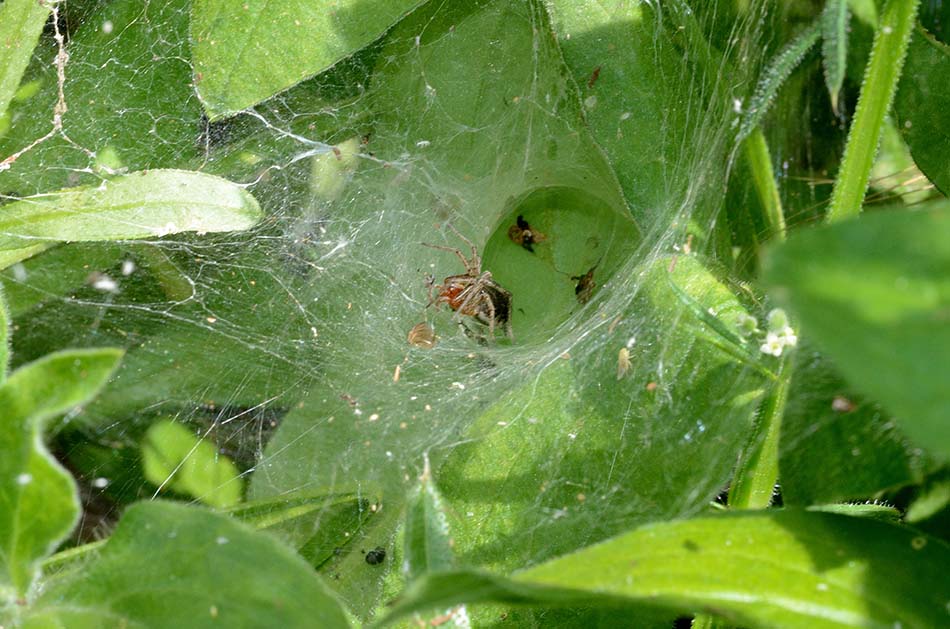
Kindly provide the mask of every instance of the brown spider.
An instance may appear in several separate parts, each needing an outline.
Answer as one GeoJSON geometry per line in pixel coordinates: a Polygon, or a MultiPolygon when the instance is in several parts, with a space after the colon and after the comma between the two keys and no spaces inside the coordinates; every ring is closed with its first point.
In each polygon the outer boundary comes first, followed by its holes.
{"type": "Polygon", "coordinates": [[[436,308],[446,303],[455,312],[454,319],[461,322],[461,316],[469,316],[489,327],[489,339],[493,338],[496,325],[504,328],[509,338],[514,339],[510,322],[512,294],[492,279],[491,271],[481,271],[481,261],[474,244],[466,238],[451,225],[448,226],[462,240],[471,247],[471,258],[466,258],[460,250],[445,246],[422,243],[424,246],[454,253],[460,260],[465,268],[465,273],[446,277],[441,285],[436,285],[433,278],[429,275],[427,282],[429,289],[429,302],[426,307],[435,304],[436,308]]]}

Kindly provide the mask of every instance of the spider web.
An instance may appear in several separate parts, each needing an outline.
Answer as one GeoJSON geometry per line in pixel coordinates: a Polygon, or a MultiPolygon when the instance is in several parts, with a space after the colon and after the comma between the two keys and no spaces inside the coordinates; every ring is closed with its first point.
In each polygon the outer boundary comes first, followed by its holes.
{"type": "MultiPolygon", "coordinates": [[[[643,522],[697,513],[722,490],[748,433],[767,367],[727,352],[709,317],[731,330],[754,298],[718,280],[724,218],[720,213],[742,100],[751,89],[765,40],[767,3],[753,2],[738,16],[730,3],[709,2],[697,16],[683,2],[617,2],[600,20],[586,19],[581,4],[553,1],[429,2],[397,24],[376,43],[323,73],[230,120],[209,125],[191,85],[187,2],[64,2],[60,24],[68,35],[63,132],[26,153],[0,179],[4,198],[20,198],[73,185],[95,184],[111,173],[161,167],[202,169],[248,186],[265,210],[266,220],[250,233],[62,246],[6,271],[4,285],[16,319],[14,358],[20,364],[57,348],[114,345],[129,349],[122,370],[101,398],[60,425],[56,447],[83,482],[87,500],[81,538],[96,537],[99,518],[111,523],[124,503],[162,494],[140,475],[139,447],[149,424],[166,417],[189,427],[239,464],[249,498],[261,500],[351,492],[359,497],[360,527],[323,545],[343,549],[321,565],[349,602],[365,614],[383,585],[357,550],[392,545],[402,502],[428,458],[450,507],[460,561],[502,569],[520,567],[586,545],[643,522]],[[421,243],[468,250],[449,225],[477,245],[485,269],[512,294],[513,342],[470,321],[461,329],[448,310],[427,307],[426,273],[441,279],[464,271],[455,255],[421,243]],[[520,215],[538,235],[532,253],[508,237],[520,215]],[[435,347],[411,345],[406,336],[420,322],[434,329],[435,347]],[[588,302],[578,299],[578,282],[590,271],[595,283],[588,302]],[[621,80],[639,89],[610,91],[621,80]]],[[[15,104],[0,154],[6,155],[46,132],[56,92],[55,41],[46,33],[26,79],[38,89],[15,104]]],[[[286,527],[281,534],[301,548],[337,516],[327,509],[286,527]]]]}

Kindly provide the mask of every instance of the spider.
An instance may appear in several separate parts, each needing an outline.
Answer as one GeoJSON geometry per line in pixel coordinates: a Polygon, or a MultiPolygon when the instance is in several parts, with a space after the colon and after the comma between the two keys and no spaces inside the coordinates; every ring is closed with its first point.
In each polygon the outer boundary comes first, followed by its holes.
{"type": "Polygon", "coordinates": [[[429,306],[434,304],[437,308],[446,303],[455,312],[454,319],[461,322],[461,316],[468,316],[487,326],[489,330],[489,338],[494,338],[494,331],[497,326],[503,327],[508,337],[514,339],[510,322],[512,294],[492,279],[491,271],[481,271],[481,260],[474,244],[466,238],[451,225],[448,225],[453,232],[471,248],[471,258],[466,258],[460,250],[445,246],[422,243],[424,246],[454,253],[461,261],[466,271],[465,273],[446,277],[440,285],[435,284],[434,279],[430,275],[426,280],[429,287],[429,306]]]}

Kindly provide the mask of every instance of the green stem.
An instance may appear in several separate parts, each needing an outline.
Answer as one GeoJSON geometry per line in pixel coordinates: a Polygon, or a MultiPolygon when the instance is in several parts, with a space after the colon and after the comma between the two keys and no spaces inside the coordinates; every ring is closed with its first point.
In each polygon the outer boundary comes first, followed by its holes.
{"type": "Polygon", "coordinates": [[[834,222],[857,216],[860,212],[880,138],[885,117],[889,110],[897,87],[920,0],[890,0],[885,8],[876,34],[841,166],[834,188],[827,221],[834,222]]]}
{"type": "Polygon", "coordinates": [[[771,162],[771,158],[764,134],[758,125],[750,133],[743,143],[743,148],[755,188],[764,211],[764,217],[768,225],[770,235],[780,241],[784,241],[786,228],[781,202],[771,162]]]}
{"type": "Polygon", "coordinates": [[[790,379],[787,368],[787,359],[783,359],[778,374],[778,380],[761,403],[757,420],[749,445],[742,455],[735,479],[730,489],[728,500],[730,507],[740,509],[763,509],[768,507],[771,502],[774,487],[778,479],[779,439],[790,379]]]}

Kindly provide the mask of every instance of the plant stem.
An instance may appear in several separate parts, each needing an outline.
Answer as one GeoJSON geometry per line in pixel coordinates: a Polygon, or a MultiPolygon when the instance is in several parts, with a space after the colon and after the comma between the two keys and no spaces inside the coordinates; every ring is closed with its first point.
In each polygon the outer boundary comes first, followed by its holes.
{"type": "Polygon", "coordinates": [[[774,487],[778,479],[779,437],[790,380],[787,358],[783,360],[778,372],[778,379],[761,404],[755,427],[747,448],[741,456],[739,468],[729,492],[728,502],[730,507],[738,509],[763,509],[768,507],[772,499],[774,487]]]}
{"type": "Polygon", "coordinates": [[[785,224],[782,206],[771,162],[771,158],[762,128],[757,126],[744,141],[743,148],[755,188],[764,211],[764,215],[769,229],[769,235],[780,241],[785,240],[785,224]]]}
{"type": "Polygon", "coordinates": [[[829,223],[857,216],[860,212],[880,138],[885,117],[890,108],[898,83],[920,0],[890,0],[884,10],[876,34],[841,166],[834,188],[827,219],[829,223]]]}

